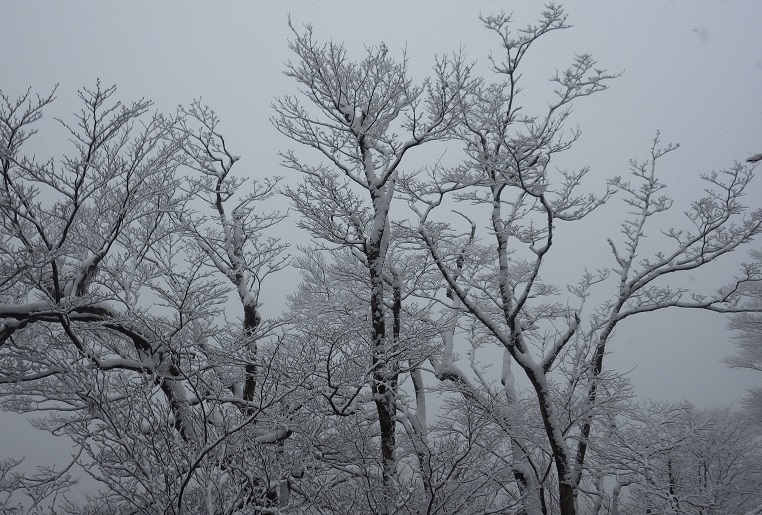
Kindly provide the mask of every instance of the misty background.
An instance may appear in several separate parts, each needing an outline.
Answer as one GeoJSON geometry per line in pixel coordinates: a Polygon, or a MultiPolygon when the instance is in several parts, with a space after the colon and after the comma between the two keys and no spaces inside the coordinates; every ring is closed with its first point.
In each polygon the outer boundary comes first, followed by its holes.
{"type": "MultiPolygon", "coordinates": [[[[65,130],[54,118],[68,119],[79,107],[76,91],[100,80],[105,86],[118,85],[117,97],[125,102],[143,97],[154,100],[156,111],[171,111],[198,98],[216,111],[229,147],[243,158],[238,166],[256,176],[285,176],[287,181],[299,179],[281,166],[278,151],[294,147],[269,124],[274,97],[296,93],[296,85],[282,74],[288,58],[289,18],[296,28],[312,23],[317,40],[343,42],[353,57],[363,54],[364,46],[384,43],[396,58],[405,50],[415,80],[430,75],[435,56],[461,50],[485,72],[489,51],[499,52],[496,38],[484,29],[478,15],[512,11],[518,27],[537,19],[541,3],[432,1],[337,2],[158,2],[0,1],[0,86],[14,98],[28,89],[46,95],[58,83],[57,100],[47,111],[38,136],[29,142],[39,158],[59,157],[70,148],[65,130]]],[[[601,68],[623,73],[606,92],[578,102],[569,127],[579,126],[584,134],[571,151],[562,154],[555,166],[591,167],[584,191],[603,187],[605,178],[628,173],[628,159],[645,159],[658,129],[664,142],[680,142],[681,148],[662,161],[663,177],[676,204],[669,216],[681,215],[689,200],[700,196],[703,187],[697,177],[762,151],[762,30],[762,3],[750,1],[564,2],[572,29],[550,34],[529,51],[523,78],[528,107],[543,104],[551,87],[546,78],[569,63],[576,53],[592,53],[601,68]]],[[[725,317],[714,313],[667,310],[625,321],[617,331],[606,366],[627,372],[638,398],[677,401],[685,399],[702,408],[735,403],[760,379],[751,371],[729,369],[721,360],[735,351],[725,317]]],[[[584,267],[606,266],[612,261],[605,237],[616,237],[626,208],[616,197],[582,224],[590,233],[561,235],[566,254],[554,258],[551,274],[561,284],[576,281],[584,267]]],[[[32,430],[22,416],[0,414],[0,455],[49,461],[66,453],[51,436],[32,430]]],[[[285,271],[270,279],[261,293],[265,316],[278,316],[298,282],[298,275],[285,271]]],[[[307,234],[296,229],[295,213],[276,229],[292,245],[309,243],[307,234]]],[[[738,252],[715,266],[718,278],[729,278],[746,255],[738,252]]],[[[711,291],[723,285],[702,274],[687,285],[698,291],[711,291]]],[[[441,156],[423,149],[412,161],[422,165],[441,156]]],[[[758,206],[762,188],[758,180],[746,204],[758,206]]],[[[288,202],[280,197],[273,204],[286,211],[288,202]]]]}

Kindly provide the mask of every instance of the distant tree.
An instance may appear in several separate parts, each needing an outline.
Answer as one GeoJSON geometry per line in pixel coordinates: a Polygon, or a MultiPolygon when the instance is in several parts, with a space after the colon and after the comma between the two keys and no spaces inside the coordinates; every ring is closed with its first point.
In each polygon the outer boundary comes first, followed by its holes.
{"type": "MultiPolygon", "coordinates": [[[[612,492],[607,494],[604,487],[600,489],[600,506],[620,515],[640,513],[688,513],[705,514],[744,513],[762,504],[762,449],[759,444],[758,432],[742,413],[734,413],[728,409],[700,410],[689,404],[646,403],[632,408],[626,413],[611,420],[612,426],[608,436],[598,441],[594,453],[607,464],[609,481],[601,481],[599,485],[613,484],[612,492]]],[[[607,513],[601,509],[594,513],[607,513]]]]}
{"type": "MultiPolygon", "coordinates": [[[[744,289],[743,293],[750,307],[757,311],[733,315],[727,327],[738,332],[734,339],[738,353],[726,359],[726,363],[735,368],[742,368],[762,371],[762,283],[757,282],[747,285],[744,289]]],[[[743,402],[750,416],[762,427],[762,387],[752,387],[743,402]]],[[[752,266],[762,269],[762,251],[751,251],[750,254],[754,261],[752,266]]]]}

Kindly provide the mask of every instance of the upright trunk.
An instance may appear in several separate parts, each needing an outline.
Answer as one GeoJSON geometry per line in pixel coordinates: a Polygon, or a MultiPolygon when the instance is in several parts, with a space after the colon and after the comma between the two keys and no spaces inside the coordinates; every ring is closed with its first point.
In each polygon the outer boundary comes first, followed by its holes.
{"type": "MultiPolygon", "coordinates": [[[[254,401],[257,378],[257,367],[256,362],[257,344],[255,338],[255,332],[261,320],[260,316],[254,304],[244,302],[244,317],[243,321],[245,342],[248,349],[250,358],[245,367],[245,375],[243,393],[243,400],[249,402],[254,401]]],[[[246,413],[250,415],[253,411],[253,406],[247,406],[246,413]]]]}
{"type": "MultiPolygon", "coordinates": [[[[514,435],[511,434],[511,448],[514,462],[513,471],[522,499],[523,510],[518,511],[526,515],[544,515],[545,513],[536,476],[528,456],[514,435]]],[[[504,348],[503,367],[501,378],[508,404],[515,407],[516,400],[515,379],[511,369],[511,357],[508,350],[504,348]]],[[[513,432],[510,416],[505,419],[506,427],[513,432]]]]}
{"type": "Polygon", "coordinates": [[[174,418],[174,426],[181,436],[186,442],[195,441],[198,437],[193,423],[193,419],[188,409],[188,403],[185,388],[180,380],[181,376],[181,370],[174,364],[165,362],[160,364],[156,367],[157,373],[157,380],[169,403],[170,410],[174,418]]]}
{"type": "Polygon", "coordinates": [[[560,511],[561,515],[576,515],[575,496],[575,488],[571,485],[563,481],[559,481],[559,493],[560,511]]]}
{"type": "Polygon", "coordinates": [[[619,515],[619,498],[621,490],[621,485],[618,481],[614,488],[612,494],[611,509],[610,511],[611,515],[619,515]]]}
{"type": "Polygon", "coordinates": [[[415,433],[413,436],[413,443],[417,458],[425,493],[430,498],[430,506],[433,501],[434,492],[431,485],[432,471],[430,461],[430,453],[428,445],[428,427],[423,375],[420,366],[414,366],[410,372],[416,400],[416,411],[412,421],[415,433]]]}
{"type": "Polygon", "coordinates": [[[576,481],[573,467],[562,431],[555,413],[546,376],[542,370],[532,366],[523,366],[534,389],[537,398],[545,432],[552,452],[558,478],[560,510],[561,515],[576,515],[575,505],[576,501],[576,481]]]}
{"type": "Polygon", "coordinates": [[[394,344],[390,345],[386,333],[386,326],[384,300],[383,261],[380,245],[371,247],[367,253],[371,287],[371,296],[370,301],[372,325],[372,339],[373,343],[371,388],[379,420],[382,467],[382,488],[380,504],[377,508],[379,515],[385,515],[391,512],[394,504],[394,498],[396,471],[395,451],[396,447],[396,391],[399,371],[395,365],[394,344]]]}
{"type": "Polygon", "coordinates": [[[671,456],[668,456],[668,460],[667,462],[668,466],[669,484],[669,499],[670,511],[674,513],[680,513],[680,509],[679,500],[676,494],[676,481],[674,471],[673,469],[671,456]]]}

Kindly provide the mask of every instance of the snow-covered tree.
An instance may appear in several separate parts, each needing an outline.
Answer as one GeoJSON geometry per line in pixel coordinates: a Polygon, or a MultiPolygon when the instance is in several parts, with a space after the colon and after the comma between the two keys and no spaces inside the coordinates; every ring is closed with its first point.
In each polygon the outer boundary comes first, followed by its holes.
{"type": "Polygon", "coordinates": [[[435,77],[418,85],[410,79],[405,57],[400,61],[393,59],[385,45],[368,47],[364,58],[354,62],[341,44],[317,42],[309,25],[302,33],[295,31],[291,46],[296,60],[288,63],[286,74],[295,80],[300,90],[300,97],[285,96],[276,102],[273,123],[277,130],[296,143],[316,150],[323,160],[314,164],[299,157],[295,151],[283,152],[284,164],[305,177],[300,186],[285,191],[302,218],[298,225],[310,232],[320,250],[346,249],[359,260],[367,274],[367,294],[362,296],[368,313],[367,334],[369,349],[368,378],[380,431],[381,478],[380,493],[381,499],[375,509],[377,513],[390,513],[394,510],[398,469],[396,460],[397,392],[400,370],[398,324],[393,320],[395,308],[384,275],[394,275],[394,263],[388,259],[391,211],[401,164],[411,149],[450,136],[459,118],[460,98],[467,84],[469,70],[458,57],[437,61],[435,77]]]}
{"type": "MultiPolygon", "coordinates": [[[[80,90],[82,108],[73,125],[62,124],[73,144],[73,153],[41,163],[24,150],[52,96],[0,96],[0,162],[2,166],[0,255],[4,271],[0,309],[0,394],[3,408],[21,413],[48,413],[35,424],[73,439],[82,450],[74,461],[106,488],[98,501],[136,513],[177,512],[206,505],[214,513],[231,513],[245,506],[277,504],[276,485],[289,473],[280,470],[267,446],[287,436],[288,409],[283,407],[284,398],[300,384],[295,380],[285,387],[277,381],[283,348],[273,336],[273,323],[262,321],[257,309],[261,280],[283,265],[278,240],[264,238],[263,231],[281,219],[277,214],[260,215],[252,208],[271,194],[272,184],[265,181],[249,188],[230,171],[237,160],[228,150],[212,112],[197,104],[171,117],[148,113],[152,103],[142,100],[128,105],[114,100],[115,87],[80,90]],[[230,290],[234,290],[243,308],[243,316],[224,317],[230,290]],[[258,376],[256,362],[268,363],[267,371],[258,376]]],[[[34,498],[44,485],[60,485],[70,480],[59,471],[16,480],[34,498]]]]}
{"type": "Polygon", "coordinates": [[[762,214],[742,205],[757,165],[741,163],[703,175],[706,193],[664,224],[672,205],[660,173],[678,147],[654,141],[646,161],[630,161],[629,178],[613,177],[586,193],[588,168],[558,169],[559,159],[581,134],[566,128],[573,104],[605,90],[616,75],[600,69],[590,55],[580,55],[550,78],[555,90],[537,113],[522,92],[525,59],[537,41],[567,27],[565,11],[550,4],[535,24],[515,31],[510,15],[483,16],[482,20],[501,48],[489,61],[494,79],[475,79],[462,54],[437,58],[431,78],[415,83],[405,55],[395,60],[385,44],[366,47],[357,61],[343,44],[317,42],[310,27],[293,31],[286,71],[299,93],[274,100],[273,127],[297,147],[280,154],[299,180],[268,178],[243,169],[212,110],[197,101],[171,115],[151,114],[151,102],[116,103],[114,88],[83,89],[73,124],[60,123],[74,147],[62,158],[38,161],[29,145],[53,96],[0,97],[0,409],[39,415],[36,425],[77,443],[70,465],[24,477],[16,460],[0,460],[0,511],[56,509],[63,513],[384,514],[516,513],[520,515],[651,512],[759,512],[758,434],[735,412],[698,410],[688,405],[631,405],[627,379],[603,366],[616,328],[627,318],[674,307],[736,314],[731,324],[742,331],[735,365],[756,368],[759,263],[747,264],[718,291],[693,291],[678,285],[759,234],[762,214]],[[620,232],[603,241],[600,265],[558,278],[551,261],[564,254],[562,231],[575,234],[603,209],[612,209],[617,195],[623,203],[620,232]],[[270,229],[287,218],[264,207],[281,191],[300,215],[292,220],[313,238],[292,261],[270,229]],[[262,317],[263,280],[286,267],[301,272],[303,280],[278,319],[262,317]],[[86,502],[69,505],[62,497],[79,471],[89,474],[103,487],[86,502]],[[448,156],[420,169],[418,147],[438,148],[448,156]]]}
{"type": "Polygon", "coordinates": [[[599,469],[608,477],[598,482],[595,513],[690,513],[703,514],[744,513],[762,504],[762,471],[758,431],[742,413],[735,413],[727,409],[700,410],[688,403],[673,404],[648,402],[629,408],[626,413],[610,419],[607,434],[597,441],[593,452],[603,465],[599,469]]]}
{"type": "MultiPolygon", "coordinates": [[[[762,313],[762,283],[758,282],[746,286],[743,293],[749,306],[758,311],[734,315],[729,324],[730,329],[737,331],[734,341],[738,352],[725,360],[732,367],[762,371],[762,313]]],[[[750,416],[762,427],[762,387],[752,387],[743,401],[750,416]]],[[[751,256],[754,260],[752,265],[758,268],[762,267],[762,251],[751,251],[751,256]]]]}
{"type": "Polygon", "coordinates": [[[759,269],[745,266],[729,288],[702,295],[666,284],[665,279],[696,270],[749,242],[760,230],[762,211],[748,212],[740,201],[753,176],[751,168],[736,162],[730,169],[706,174],[707,196],[692,203],[683,226],[659,227],[656,215],[669,210],[673,202],[662,193],[665,186],[655,172],[675,146],[661,147],[657,135],[647,162],[631,162],[631,181],[612,177],[601,196],[578,192],[589,169],[554,170],[550,163],[577,140],[579,131],[564,132],[572,102],[604,90],[612,75],[598,68],[590,55],[579,55],[569,68],[550,77],[557,87],[545,111],[535,115],[523,111],[519,83],[524,58],[536,40],[565,27],[566,16],[559,7],[548,7],[537,25],[514,31],[507,15],[484,17],[485,26],[498,36],[504,55],[491,61],[499,82],[486,83],[464,98],[464,114],[459,133],[469,157],[459,168],[435,167],[426,174],[411,175],[400,182],[420,222],[411,228],[439,268],[449,290],[459,299],[460,309],[477,321],[507,353],[506,370],[514,363],[524,372],[532,387],[556,473],[558,502],[562,515],[577,513],[576,501],[595,419],[606,413],[615,397],[606,394],[613,379],[603,367],[609,341],[619,322],[634,315],[674,307],[733,312],[747,309],[737,305],[738,289],[748,282],[759,280],[759,269]],[[622,223],[622,242],[608,239],[613,256],[613,266],[570,279],[568,285],[544,283],[541,276],[550,256],[558,249],[556,233],[582,223],[589,214],[610,199],[618,189],[629,209],[622,223]],[[451,201],[473,206],[485,218],[492,242],[477,241],[468,246],[468,238],[436,216],[443,204],[451,201]],[[611,298],[590,312],[583,308],[593,289],[598,283],[611,284],[611,298]],[[667,236],[661,249],[650,255],[641,242],[649,229],[667,236]]]}
{"type": "MultiPolygon", "coordinates": [[[[442,366],[443,357],[441,328],[448,323],[429,300],[421,297],[420,291],[432,277],[431,262],[418,253],[402,253],[399,240],[392,238],[389,253],[403,272],[396,279],[385,274],[393,293],[391,302],[387,302],[399,341],[396,357],[400,368],[397,395],[397,428],[395,456],[398,469],[395,509],[402,513],[450,513],[489,512],[517,508],[524,502],[520,493],[514,487],[510,434],[506,430],[509,416],[500,391],[485,385],[449,380],[440,374],[445,388],[429,373],[433,362],[437,371],[457,368],[456,364],[442,366]],[[445,404],[441,413],[435,410],[429,420],[428,403],[445,404]]],[[[333,252],[329,258],[321,253],[308,253],[297,259],[305,280],[291,299],[290,321],[296,334],[292,344],[304,349],[312,370],[309,389],[316,394],[302,409],[310,412],[309,422],[291,437],[291,442],[303,449],[305,474],[295,481],[295,496],[304,496],[335,513],[374,512],[384,499],[380,490],[381,457],[378,452],[380,432],[369,380],[372,348],[367,330],[368,279],[364,264],[347,250],[333,252]]],[[[516,412],[528,406],[523,402],[516,412]]]]}

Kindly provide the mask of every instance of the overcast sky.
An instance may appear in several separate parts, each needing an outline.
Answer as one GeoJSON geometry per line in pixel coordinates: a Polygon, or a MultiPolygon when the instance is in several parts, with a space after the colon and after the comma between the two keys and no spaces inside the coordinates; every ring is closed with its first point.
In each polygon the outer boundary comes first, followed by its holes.
{"type": "MultiPolygon", "coordinates": [[[[329,1],[294,2],[56,1],[0,0],[0,88],[14,97],[30,87],[43,94],[59,83],[58,98],[49,115],[65,117],[77,109],[76,89],[93,85],[98,77],[105,85],[116,84],[123,101],[144,97],[155,100],[157,110],[171,110],[198,97],[217,111],[232,148],[252,174],[285,175],[276,152],[292,145],[272,128],[268,120],[274,96],[295,93],[295,86],[282,73],[288,52],[288,16],[296,26],[314,24],[316,38],[344,42],[353,56],[362,56],[363,45],[384,42],[395,56],[405,47],[416,78],[428,75],[434,56],[463,48],[471,59],[484,63],[489,50],[499,52],[496,39],[483,29],[477,15],[513,10],[518,26],[535,20],[543,6],[534,2],[396,1],[361,2],[329,1]]],[[[681,142],[682,148],[666,160],[664,180],[672,187],[668,193],[684,204],[701,193],[698,175],[762,152],[762,3],[757,0],[723,2],[718,0],[613,2],[588,0],[565,3],[573,29],[548,35],[528,56],[525,79],[530,99],[547,90],[547,77],[570,62],[575,53],[593,53],[602,68],[625,72],[607,91],[576,105],[572,121],[584,131],[577,148],[562,157],[564,167],[592,166],[591,189],[608,177],[626,174],[628,158],[647,158],[650,141],[659,129],[665,141],[681,142]]],[[[723,318],[709,313],[686,314],[670,311],[626,321],[619,329],[608,364],[629,371],[639,396],[673,400],[687,399],[705,407],[733,402],[760,380],[755,375],[727,369],[719,360],[733,350],[723,318]]],[[[554,262],[556,273],[574,283],[582,267],[611,264],[604,237],[618,235],[614,221],[625,209],[616,199],[600,213],[587,234],[565,235],[569,252],[554,262]]],[[[38,138],[34,149],[44,157],[65,149],[65,134],[57,129],[38,138]]],[[[262,295],[266,310],[279,311],[285,291],[262,295]]],[[[733,274],[734,262],[713,269],[712,279],[733,274]]],[[[697,276],[691,279],[696,288],[721,286],[697,276]]],[[[759,208],[762,188],[758,183],[748,203],[759,208]]]]}

